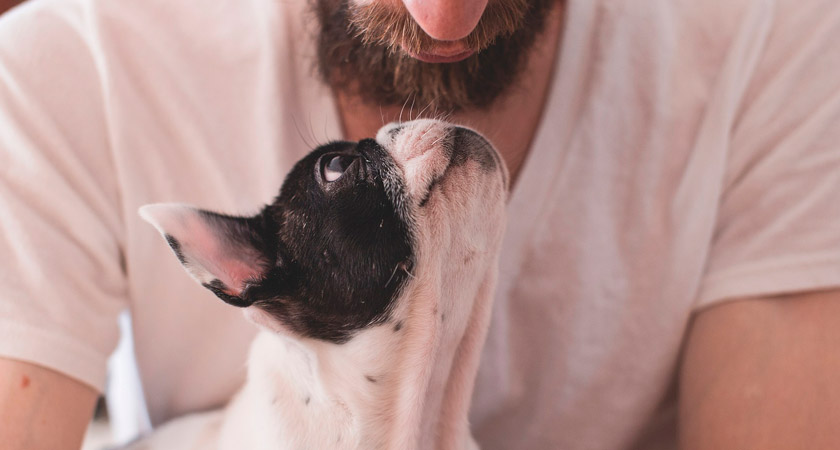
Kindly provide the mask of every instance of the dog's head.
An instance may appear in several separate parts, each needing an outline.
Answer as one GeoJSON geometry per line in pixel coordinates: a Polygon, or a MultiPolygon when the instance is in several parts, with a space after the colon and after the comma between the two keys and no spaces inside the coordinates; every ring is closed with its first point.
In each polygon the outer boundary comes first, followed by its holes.
{"type": "Polygon", "coordinates": [[[481,254],[495,255],[501,235],[508,176],[497,153],[483,137],[470,130],[430,119],[385,126],[375,138],[354,142],[334,142],[315,149],[296,164],[286,178],[278,197],[255,216],[241,217],[220,214],[182,205],[160,204],[142,207],[141,215],[160,230],[182,264],[195,279],[227,303],[257,311],[265,326],[304,337],[339,343],[348,341],[359,331],[393,319],[407,286],[427,264],[432,273],[455,274],[481,254]]]}

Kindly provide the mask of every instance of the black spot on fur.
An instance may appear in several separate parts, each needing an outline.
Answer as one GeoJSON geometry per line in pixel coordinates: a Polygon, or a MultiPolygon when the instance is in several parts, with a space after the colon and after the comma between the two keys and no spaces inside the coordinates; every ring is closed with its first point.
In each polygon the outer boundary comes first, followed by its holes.
{"type": "Polygon", "coordinates": [[[368,381],[372,383],[377,383],[378,380],[374,377],[369,375],[367,375],[365,376],[368,381]]]}
{"type": "Polygon", "coordinates": [[[388,136],[393,140],[397,134],[401,131],[403,127],[401,126],[396,126],[388,130],[388,136]]]}
{"type": "Polygon", "coordinates": [[[311,397],[309,396],[307,396],[304,401],[305,405],[309,405],[311,400],[311,397]]]}
{"type": "Polygon", "coordinates": [[[394,332],[396,332],[400,331],[403,325],[403,323],[404,322],[400,321],[396,323],[394,327],[394,332]]]}

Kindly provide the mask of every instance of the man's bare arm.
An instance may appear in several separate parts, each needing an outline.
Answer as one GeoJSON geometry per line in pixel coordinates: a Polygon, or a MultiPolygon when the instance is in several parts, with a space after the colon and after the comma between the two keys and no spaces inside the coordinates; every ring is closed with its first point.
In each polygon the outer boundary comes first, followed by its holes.
{"type": "Polygon", "coordinates": [[[30,363],[0,358],[0,441],[3,449],[14,450],[58,450],[71,449],[78,450],[81,446],[87,425],[91,418],[97,395],[94,389],[76,380],[51,370],[30,363]]]}
{"type": "Polygon", "coordinates": [[[681,371],[679,419],[680,423],[680,448],[684,450],[772,449],[840,449],[840,290],[777,298],[736,301],[711,308],[698,314],[690,331],[681,371]]]}

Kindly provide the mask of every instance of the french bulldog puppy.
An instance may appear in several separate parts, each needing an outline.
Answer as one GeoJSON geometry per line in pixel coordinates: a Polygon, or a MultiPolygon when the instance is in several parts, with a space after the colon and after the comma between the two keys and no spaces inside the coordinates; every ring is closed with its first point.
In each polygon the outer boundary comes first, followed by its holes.
{"type": "Polygon", "coordinates": [[[169,423],[146,438],[132,444],[131,449],[319,449],[477,449],[470,433],[467,415],[480,354],[489,321],[505,218],[508,177],[504,164],[492,145],[475,131],[434,120],[419,120],[382,127],[375,138],[354,142],[335,142],[319,147],[296,164],[287,177],[276,200],[254,217],[234,217],[181,205],[159,204],[142,207],[140,214],[160,231],[184,267],[196,280],[228,304],[244,309],[244,314],[261,329],[250,350],[247,382],[225,410],[193,415],[169,423]]]}

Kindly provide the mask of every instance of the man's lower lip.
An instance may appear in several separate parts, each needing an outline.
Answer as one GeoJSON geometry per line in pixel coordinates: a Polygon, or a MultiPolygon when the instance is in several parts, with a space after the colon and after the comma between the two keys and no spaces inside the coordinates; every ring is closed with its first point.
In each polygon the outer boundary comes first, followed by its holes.
{"type": "Polygon", "coordinates": [[[410,56],[421,61],[429,63],[452,63],[461,61],[475,54],[472,50],[468,50],[461,53],[449,56],[444,56],[426,53],[415,53],[411,52],[410,56]]]}

